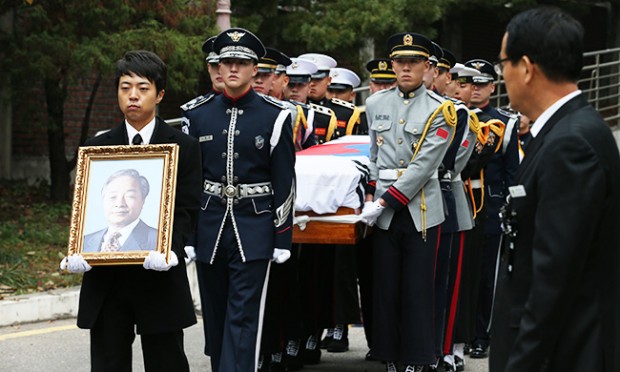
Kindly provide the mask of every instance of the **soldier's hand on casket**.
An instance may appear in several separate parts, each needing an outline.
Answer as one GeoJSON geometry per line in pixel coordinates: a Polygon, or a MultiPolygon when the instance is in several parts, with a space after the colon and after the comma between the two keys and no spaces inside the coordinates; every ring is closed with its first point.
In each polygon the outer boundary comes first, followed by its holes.
{"type": "Polygon", "coordinates": [[[82,255],[74,253],[72,256],[64,257],[60,264],[60,270],[66,270],[72,273],[83,273],[92,269],[92,266],[89,265],[82,255]]]}
{"type": "Polygon", "coordinates": [[[380,199],[373,202],[367,201],[364,206],[362,212],[360,216],[363,218],[367,225],[372,226],[375,224],[378,218],[386,207],[380,204],[380,199]]]}
{"type": "Polygon", "coordinates": [[[285,262],[289,259],[291,255],[290,251],[291,250],[274,248],[273,256],[272,257],[272,261],[278,264],[284,263],[285,262]]]}
{"type": "Polygon", "coordinates": [[[150,251],[148,256],[144,259],[143,268],[158,271],[168,271],[172,267],[178,265],[178,260],[177,256],[174,251],[170,251],[169,261],[167,263],[165,254],[155,251],[150,251]]]}
{"type": "Polygon", "coordinates": [[[195,247],[193,246],[185,246],[184,248],[186,255],[185,259],[185,263],[188,264],[191,262],[195,261],[196,259],[195,247]]]}

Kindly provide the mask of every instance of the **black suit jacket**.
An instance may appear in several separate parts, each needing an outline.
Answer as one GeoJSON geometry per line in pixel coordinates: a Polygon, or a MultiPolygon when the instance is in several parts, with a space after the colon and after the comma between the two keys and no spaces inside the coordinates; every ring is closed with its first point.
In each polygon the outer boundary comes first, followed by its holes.
{"type": "MultiPolygon", "coordinates": [[[[201,189],[201,154],[197,141],[178,130],[171,128],[158,117],[150,143],[154,144],[175,143],[179,145],[178,165],[172,243],[172,249],[179,258],[179,264],[168,271],[160,272],[145,269],[140,265],[117,266],[97,266],[84,274],[80,297],[77,323],[80,328],[93,328],[107,293],[111,291],[125,291],[134,302],[128,307],[134,310],[138,333],[157,333],[168,332],[188,327],[196,322],[184,261],[184,246],[195,225],[200,201],[201,189]]],[[[124,122],[119,127],[86,141],[85,146],[124,145],[128,144],[128,137],[124,122]]]]}
{"type": "MultiPolygon", "coordinates": [[[[130,251],[149,250],[153,250],[156,248],[157,240],[157,230],[140,220],[131,232],[119,250],[123,252],[130,251]]],[[[104,237],[109,228],[105,228],[87,235],[84,238],[84,240],[82,252],[100,252],[104,237]]]]}
{"type": "Polygon", "coordinates": [[[513,199],[512,205],[516,213],[518,235],[514,241],[514,251],[505,247],[500,268],[492,326],[491,372],[567,371],[620,371],[619,357],[620,277],[619,254],[620,244],[620,158],[617,145],[607,125],[580,94],[562,106],[549,120],[528,147],[514,184],[524,186],[527,196],[513,199]]]}

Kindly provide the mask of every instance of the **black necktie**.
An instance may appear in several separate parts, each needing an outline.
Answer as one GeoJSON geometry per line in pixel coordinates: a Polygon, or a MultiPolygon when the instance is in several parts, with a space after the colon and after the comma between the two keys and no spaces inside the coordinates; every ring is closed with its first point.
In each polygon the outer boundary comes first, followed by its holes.
{"type": "Polygon", "coordinates": [[[141,145],[143,142],[141,135],[138,133],[133,137],[132,144],[135,145],[141,145]]]}

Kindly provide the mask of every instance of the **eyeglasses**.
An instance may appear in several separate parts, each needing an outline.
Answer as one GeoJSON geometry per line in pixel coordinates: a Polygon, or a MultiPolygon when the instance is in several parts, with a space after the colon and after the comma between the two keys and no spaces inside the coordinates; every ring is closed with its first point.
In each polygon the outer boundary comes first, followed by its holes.
{"type": "Polygon", "coordinates": [[[502,76],[503,75],[504,63],[505,62],[509,60],[511,58],[505,57],[507,58],[500,59],[498,60],[493,64],[494,70],[498,76],[502,76]]]}

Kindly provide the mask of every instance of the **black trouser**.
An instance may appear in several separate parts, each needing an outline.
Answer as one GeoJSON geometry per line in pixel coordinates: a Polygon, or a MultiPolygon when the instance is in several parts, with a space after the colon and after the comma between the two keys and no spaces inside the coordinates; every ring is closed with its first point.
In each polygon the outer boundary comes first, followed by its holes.
{"type": "Polygon", "coordinates": [[[437,253],[435,275],[435,306],[434,311],[435,319],[435,353],[438,358],[443,356],[443,344],[445,332],[445,324],[448,300],[448,290],[453,234],[451,233],[441,233],[440,238],[439,247],[437,253]]]}
{"type": "MultiPolygon", "coordinates": [[[[480,278],[482,274],[482,263],[484,239],[484,225],[486,217],[486,211],[484,207],[479,211],[475,220],[475,225],[473,229],[466,232],[462,263],[461,285],[459,298],[458,309],[454,339],[454,343],[468,343],[472,341],[475,335],[476,311],[478,303],[478,297],[480,282],[480,278]]],[[[479,204],[481,189],[473,189],[474,196],[479,204]]]]}
{"type": "Polygon", "coordinates": [[[465,239],[466,231],[458,232],[453,235],[451,252],[450,257],[450,266],[448,284],[448,292],[446,308],[445,329],[444,335],[443,350],[443,355],[452,354],[454,342],[454,337],[457,312],[459,303],[461,282],[462,264],[465,239]]]}
{"type": "Polygon", "coordinates": [[[209,350],[211,354],[211,364],[213,372],[239,372],[254,371],[257,358],[257,344],[259,340],[259,325],[261,324],[262,302],[266,293],[265,283],[269,268],[269,260],[242,261],[231,223],[227,222],[222,232],[216,256],[213,264],[199,263],[205,275],[205,294],[206,302],[203,306],[203,313],[207,322],[209,350]]]}
{"type": "Polygon", "coordinates": [[[491,314],[494,290],[495,273],[497,260],[501,238],[501,234],[485,234],[485,240],[483,250],[481,273],[479,289],[478,306],[477,305],[476,321],[474,343],[480,344],[484,347],[488,347],[490,339],[488,328],[491,314]]]}
{"type": "Polygon", "coordinates": [[[394,215],[388,230],[376,229],[374,238],[373,295],[374,302],[373,315],[373,355],[379,359],[416,365],[429,365],[435,363],[433,310],[434,306],[434,278],[435,258],[439,236],[439,227],[427,228],[427,240],[423,240],[422,233],[417,231],[407,207],[394,215]]]}
{"type": "MultiPolygon", "coordinates": [[[[117,292],[109,293],[100,311],[97,321],[90,331],[91,367],[91,372],[123,372],[132,370],[132,344],[135,338],[135,322],[134,313],[130,306],[131,301],[125,298],[131,294],[117,292]]],[[[145,371],[150,372],[166,372],[189,371],[189,365],[184,351],[183,336],[183,330],[177,330],[163,333],[149,334],[141,334],[141,340],[145,371]]]]}
{"type": "Polygon", "coordinates": [[[272,264],[270,268],[268,289],[263,322],[261,346],[261,354],[271,354],[283,351],[288,340],[302,340],[302,323],[300,290],[298,274],[299,254],[299,245],[292,245],[291,250],[291,258],[283,264],[272,264]]]}
{"type": "Polygon", "coordinates": [[[373,275],[372,271],[373,261],[373,250],[372,237],[366,237],[357,244],[357,266],[359,290],[362,316],[365,335],[368,347],[372,349],[373,304],[372,289],[373,275]]]}

